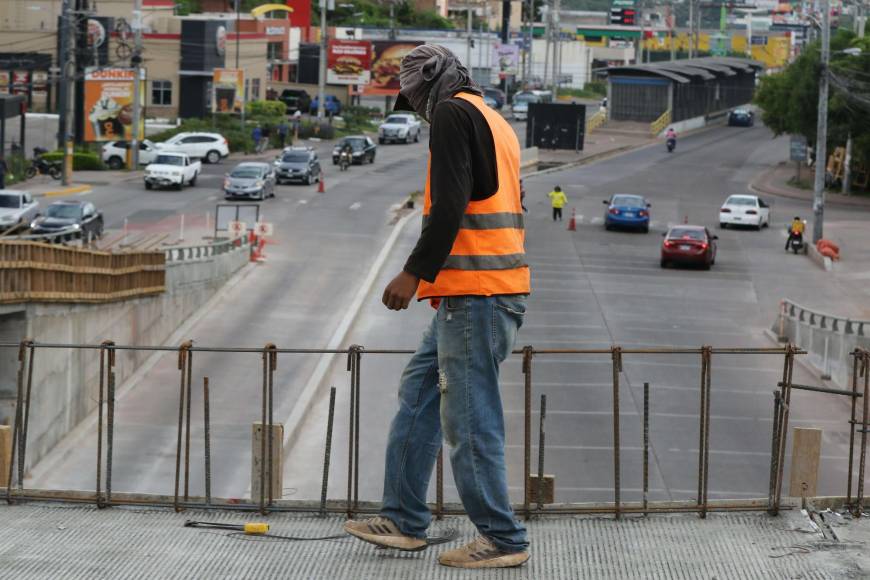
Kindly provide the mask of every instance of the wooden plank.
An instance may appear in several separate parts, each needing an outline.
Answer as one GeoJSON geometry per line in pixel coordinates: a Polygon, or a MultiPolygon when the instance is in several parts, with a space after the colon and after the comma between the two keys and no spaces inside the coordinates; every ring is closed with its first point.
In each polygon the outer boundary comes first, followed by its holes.
{"type": "Polygon", "coordinates": [[[12,429],[10,426],[0,425],[0,481],[2,481],[2,486],[6,486],[6,480],[9,470],[11,461],[12,439],[12,429]]]}
{"type": "MultiPolygon", "coordinates": [[[[253,503],[260,503],[260,474],[263,461],[268,455],[268,438],[266,442],[266,456],[262,452],[262,436],[264,429],[261,422],[254,422],[252,426],[252,461],[251,484],[251,495],[253,503]]],[[[282,499],[283,494],[283,465],[282,461],[283,455],[282,449],[283,445],[283,425],[279,423],[273,423],[271,432],[273,449],[272,456],[273,467],[272,480],[272,500],[282,499]]],[[[269,498],[268,483],[269,471],[266,464],[266,476],[265,495],[267,503],[269,498]]]]}
{"type": "Polygon", "coordinates": [[[793,449],[791,466],[789,495],[793,497],[815,497],[817,493],[817,486],[821,447],[822,430],[815,428],[803,428],[795,427],[793,431],[793,449]]]}

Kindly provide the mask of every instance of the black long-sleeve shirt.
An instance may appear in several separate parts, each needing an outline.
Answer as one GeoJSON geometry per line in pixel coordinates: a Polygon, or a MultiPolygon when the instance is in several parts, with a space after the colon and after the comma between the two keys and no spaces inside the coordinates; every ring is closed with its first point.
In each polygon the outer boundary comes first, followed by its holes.
{"type": "Polygon", "coordinates": [[[469,202],[483,200],[495,194],[498,189],[498,176],[494,140],[490,129],[483,115],[474,105],[460,98],[451,98],[438,104],[434,110],[431,125],[429,146],[431,155],[430,186],[431,207],[420,237],[403,270],[429,282],[434,282],[450,253],[459,230],[462,219],[469,202]]]}

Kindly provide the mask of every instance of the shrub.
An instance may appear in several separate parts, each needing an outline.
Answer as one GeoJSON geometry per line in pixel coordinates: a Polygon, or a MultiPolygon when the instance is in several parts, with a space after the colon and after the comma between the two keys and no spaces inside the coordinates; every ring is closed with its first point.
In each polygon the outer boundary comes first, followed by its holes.
{"type": "MultiPolygon", "coordinates": [[[[99,154],[87,151],[76,150],[73,154],[73,171],[92,170],[104,170],[105,168],[99,154]]],[[[60,149],[43,155],[43,159],[48,162],[63,162],[63,153],[60,149]]]]}
{"type": "Polygon", "coordinates": [[[5,185],[8,186],[23,181],[26,168],[30,165],[29,161],[21,154],[11,154],[6,157],[7,168],[7,172],[5,176],[5,185]]]}

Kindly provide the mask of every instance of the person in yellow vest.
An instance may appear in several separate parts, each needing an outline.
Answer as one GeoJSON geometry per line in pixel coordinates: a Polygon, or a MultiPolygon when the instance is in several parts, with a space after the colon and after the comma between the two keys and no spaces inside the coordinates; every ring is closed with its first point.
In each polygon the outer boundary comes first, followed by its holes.
{"type": "Polygon", "coordinates": [[[551,201],[553,212],[553,221],[562,220],[562,210],[567,202],[567,198],[565,194],[561,189],[561,187],[557,185],[548,195],[551,201]]]}
{"type": "Polygon", "coordinates": [[[524,231],[519,174],[520,150],[515,132],[502,116],[484,104],[480,90],[453,53],[441,46],[423,44],[402,59],[396,110],[414,110],[431,124],[428,168],[424,194],[422,233],[403,270],[387,285],[382,300],[389,310],[406,310],[413,298],[428,299],[437,310],[405,369],[399,387],[399,408],[391,424],[386,453],[383,501],[378,517],[345,523],[347,533],[377,546],[413,551],[428,547],[426,532],[432,517],[426,502],[430,479],[443,438],[448,443],[456,487],[465,509],[480,535],[462,548],[445,551],[438,557],[441,565],[465,568],[519,567],[529,559],[527,533],[511,509],[506,473],[504,420],[498,380],[500,364],[510,355],[526,309],[526,297],[530,291],[530,273],[524,255],[524,231]]]}

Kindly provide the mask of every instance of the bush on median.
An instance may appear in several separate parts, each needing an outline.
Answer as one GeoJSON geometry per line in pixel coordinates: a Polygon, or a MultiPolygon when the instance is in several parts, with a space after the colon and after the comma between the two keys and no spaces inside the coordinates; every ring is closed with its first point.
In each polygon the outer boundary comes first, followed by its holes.
{"type": "MultiPolygon", "coordinates": [[[[106,169],[99,154],[88,151],[82,151],[76,150],[73,154],[73,171],[92,170],[102,170],[106,169]]],[[[42,157],[45,161],[51,163],[55,162],[59,163],[63,163],[63,150],[57,150],[44,154],[42,157]]]]}

